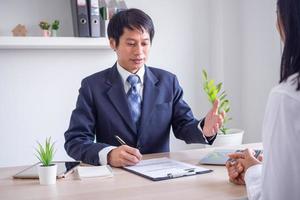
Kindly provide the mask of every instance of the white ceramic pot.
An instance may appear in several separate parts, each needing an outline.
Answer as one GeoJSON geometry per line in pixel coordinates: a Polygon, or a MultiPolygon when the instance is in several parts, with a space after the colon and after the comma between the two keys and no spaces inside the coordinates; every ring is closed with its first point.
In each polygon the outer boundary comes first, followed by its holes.
{"type": "Polygon", "coordinates": [[[51,37],[57,37],[57,30],[51,30],[51,37]]]}
{"type": "Polygon", "coordinates": [[[39,181],[41,185],[49,185],[56,184],[57,165],[56,164],[52,164],[54,165],[48,166],[38,165],[39,181]]]}
{"type": "Polygon", "coordinates": [[[243,134],[244,134],[244,130],[238,129],[229,129],[227,134],[219,133],[218,133],[217,137],[212,145],[206,145],[206,147],[212,147],[229,146],[233,146],[242,144],[243,134]]]}

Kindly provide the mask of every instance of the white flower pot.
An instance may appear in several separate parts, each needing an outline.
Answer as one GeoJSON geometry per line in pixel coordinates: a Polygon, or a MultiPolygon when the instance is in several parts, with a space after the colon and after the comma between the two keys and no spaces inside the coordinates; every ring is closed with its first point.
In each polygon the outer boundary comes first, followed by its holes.
{"type": "Polygon", "coordinates": [[[229,146],[233,146],[242,144],[243,134],[244,134],[244,130],[236,129],[229,129],[227,134],[219,133],[218,133],[217,137],[212,145],[206,145],[206,147],[212,147],[229,146]]]}
{"type": "Polygon", "coordinates": [[[57,37],[57,30],[51,30],[51,37],[57,37]]]}
{"type": "Polygon", "coordinates": [[[38,165],[39,181],[41,185],[49,185],[56,184],[57,165],[56,164],[52,164],[54,165],[48,166],[38,165]]]}

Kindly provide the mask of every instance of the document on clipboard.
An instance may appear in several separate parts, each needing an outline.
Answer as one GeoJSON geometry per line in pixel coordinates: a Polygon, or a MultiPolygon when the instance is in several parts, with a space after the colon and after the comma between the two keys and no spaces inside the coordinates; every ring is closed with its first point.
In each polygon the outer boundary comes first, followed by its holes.
{"type": "Polygon", "coordinates": [[[144,160],[140,161],[137,165],[133,166],[124,167],[125,170],[149,179],[153,181],[158,181],[188,176],[207,173],[212,172],[212,170],[205,168],[178,161],[163,157],[164,158],[160,158],[144,160]]]}

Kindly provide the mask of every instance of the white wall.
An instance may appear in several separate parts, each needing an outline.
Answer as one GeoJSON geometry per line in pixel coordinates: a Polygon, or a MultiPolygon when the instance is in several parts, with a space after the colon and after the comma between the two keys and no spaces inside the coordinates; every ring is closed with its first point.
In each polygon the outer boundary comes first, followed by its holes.
{"type": "Polygon", "coordinates": [[[240,75],[242,70],[241,66],[242,60],[242,52],[243,42],[241,37],[242,33],[241,27],[243,22],[240,17],[241,13],[240,6],[241,8],[241,0],[235,0],[225,1],[221,0],[211,0],[212,17],[211,32],[212,36],[211,41],[211,52],[210,57],[211,59],[210,76],[219,81],[223,81],[223,88],[227,93],[231,105],[231,109],[228,115],[234,119],[228,123],[227,127],[243,128],[241,121],[241,106],[240,102],[241,98],[241,88],[237,83],[241,82],[243,77],[240,75]]]}
{"type": "MultiPolygon", "coordinates": [[[[64,141],[63,134],[68,125],[71,112],[75,105],[80,83],[83,77],[111,66],[115,62],[115,57],[112,51],[108,50],[103,51],[99,50],[60,50],[0,50],[0,91],[1,95],[0,112],[1,129],[0,134],[1,141],[0,150],[0,166],[20,165],[29,164],[35,162],[34,152],[35,140],[43,140],[46,136],[50,136],[57,141],[56,146],[58,150],[56,154],[56,160],[67,158],[63,146],[64,141]]],[[[153,18],[156,30],[151,56],[148,65],[158,66],[177,74],[181,84],[185,91],[185,98],[195,112],[196,116],[200,116],[199,111],[204,109],[195,99],[201,91],[197,88],[198,84],[197,74],[194,73],[199,56],[205,65],[209,62],[208,51],[208,42],[202,42],[204,46],[195,45],[195,41],[205,38],[206,41],[209,36],[209,30],[198,28],[208,26],[208,1],[195,1],[184,2],[177,0],[159,1],[159,5],[149,1],[127,0],[129,7],[135,7],[143,9],[153,18]],[[198,21],[194,20],[200,11],[202,18],[198,21]],[[190,14],[179,16],[182,11],[186,11],[190,14]]],[[[72,31],[70,26],[71,18],[69,4],[64,1],[48,1],[32,0],[24,2],[13,0],[8,2],[6,6],[0,8],[0,23],[4,28],[0,29],[0,35],[10,35],[10,30],[19,22],[26,25],[30,35],[40,35],[37,25],[40,19],[51,20],[55,18],[60,19],[64,25],[60,35],[70,36],[72,31]],[[8,22],[3,19],[12,14],[14,19],[8,22]],[[58,11],[53,12],[53,5],[60,7],[58,11]],[[36,13],[36,9],[42,9],[46,12],[36,13]],[[9,10],[13,8],[17,14],[13,14],[9,10]],[[32,13],[30,5],[35,5],[32,13]],[[50,8],[44,9],[51,4],[50,8]]],[[[187,148],[182,141],[176,140],[172,136],[172,150],[187,148]]]]}
{"type": "Polygon", "coordinates": [[[63,146],[64,142],[63,132],[67,129],[71,112],[74,108],[81,80],[88,75],[105,68],[110,65],[114,60],[114,56],[110,50],[102,51],[80,51],[34,50],[30,51],[20,50],[0,50],[0,91],[1,95],[0,112],[0,121],[1,127],[0,136],[1,140],[0,144],[0,166],[19,165],[29,164],[35,162],[34,149],[36,145],[36,140],[44,141],[45,137],[51,136],[56,142],[57,153],[55,158],[62,161],[66,156],[63,146]]]}
{"type": "Polygon", "coordinates": [[[252,0],[250,1],[242,1],[241,16],[243,21],[241,29],[242,29],[242,54],[242,62],[241,66],[242,70],[241,75],[242,79],[241,84],[241,93],[242,97],[240,101],[241,105],[242,113],[241,117],[243,126],[246,132],[244,140],[248,142],[254,142],[261,141],[261,132],[264,112],[268,94],[272,87],[277,84],[279,80],[280,58],[280,39],[275,27],[276,19],[276,1],[268,0],[252,0]]]}
{"type": "MultiPolygon", "coordinates": [[[[246,129],[245,142],[260,141],[261,120],[267,95],[271,86],[277,82],[279,63],[279,40],[274,28],[275,18],[275,2],[271,1],[251,0],[189,0],[185,1],[177,0],[162,0],[158,1],[138,0],[126,0],[128,6],[142,9],[148,13],[153,19],[156,29],[153,45],[148,64],[154,66],[158,66],[176,74],[185,92],[185,99],[192,108],[196,117],[203,117],[210,107],[202,91],[201,70],[206,67],[211,76],[224,83],[232,103],[232,110],[231,115],[234,119],[230,125],[246,129]]],[[[115,56],[111,50],[0,50],[0,139],[0,166],[24,165],[36,162],[34,155],[35,140],[43,140],[46,136],[50,136],[57,141],[57,146],[56,160],[67,158],[63,146],[64,141],[63,134],[68,126],[71,112],[75,105],[81,80],[88,75],[111,66],[115,60],[115,56]]],[[[64,27],[60,32],[61,36],[72,36],[71,16],[69,4],[69,0],[29,0],[25,1],[11,0],[4,5],[0,7],[0,35],[10,35],[10,31],[16,24],[21,23],[26,25],[29,31],[29,35],[39,35],[38,22],[43,19],[48,20],[60,19],[64,27]]],[[[187,145],[171,136],[171,149],[175,150],[199,147],[202,145],[187,145]]]]}
{"type": "Polygon", "coordinates": [[[261,141],[261,131],[265,106],[270,89],[279,81],[280,47],[280,41],[279,36],[275,28],[276,16],[276,2],[269,0],[262,1],[260,0],[231,0],[227,1],[219,0],[210,1],[212,9],[211,42],[211,62],[210,73],[217,79],[223,81],[231,102],[231,111],[229,115],[234,118],[229,124],[230,127],[235,127],[245,129],[244,143],[255,142],[261,141]]]}
{"type": "Polygon", "coordinates": [[[60,36],[72,36],[72,25],[70,7],[70,0],[28,0],[24,1],[16,0],[11,0],[9,1],[2,2],[0,9],[0,35],[10,35],[13,28],[18,24],[22,24],[27,27],[28,35],[33,36],[38,36],[42,35],[39,26],[38,27],[39,22],[44,20],[52,23],[55,19],[59,20],[63,29],[60,30],[60,36]]]}

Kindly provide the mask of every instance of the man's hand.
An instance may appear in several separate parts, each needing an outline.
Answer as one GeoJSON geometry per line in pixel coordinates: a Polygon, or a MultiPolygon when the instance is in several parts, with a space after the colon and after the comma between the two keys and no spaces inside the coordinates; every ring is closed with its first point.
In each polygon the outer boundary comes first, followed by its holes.
{"type": "Polygon", "coordinates": [[[216,99],[213,105],[213,107],[208,113],[205,118],[204,126],[203,128],[203,132],[204,136],[209,137],[211,137],[215,135],[218,131],[221,126],[222,126],[225,115],[225,113],[223,110],[222,113],[218,114],[219,101],[220,100],[216,99]]]}
{"type": "Polygon", "coordinates": [[[109,164],[114,167],[121,167],[133,165],[137,164],[142,158],[142,156],[139,151],[138,149],[130,147],[131,146],[125,145],[123,145],[110,151],[107,158],[109,164]]]}

